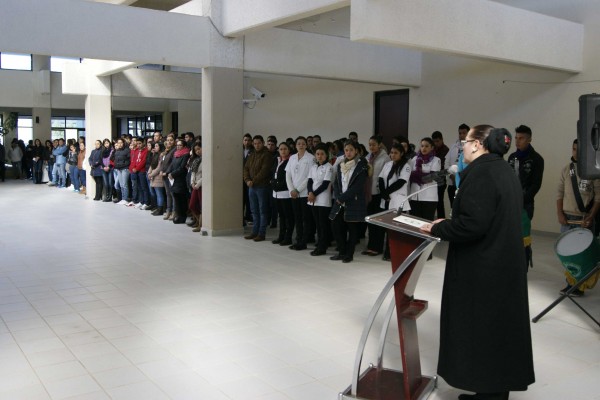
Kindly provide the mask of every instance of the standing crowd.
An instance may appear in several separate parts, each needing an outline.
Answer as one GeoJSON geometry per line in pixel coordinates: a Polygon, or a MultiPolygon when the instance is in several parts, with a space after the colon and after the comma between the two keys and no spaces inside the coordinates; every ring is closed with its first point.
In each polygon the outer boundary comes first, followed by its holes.
{"type": "Polygon", "coordinates": [[[70,188],[74,193],[86,194],[87,175],[95,181],[95,201],[110,202],[135,209],[151,211],[151,215],[160,216],[177,224],[187,223],[196,232],[201,232],[202,194],[202,145],[200,136],[196,139],[191,131],[179,137],[175,132],[171,132],[164,139],[159,131],[151,137],[133,137],[127,134],[120,137],[114,142],[107,138],[102,141],[96,139],[91,150],[86,149],[85,137],[81,137],[78,141],[71,139],[46,140],[44,146],[38,138],[30,143],[24,153],[15,139],[6,155],[13,164],[17,179],[28,177],[36,184],[45,183],[49,186],[61,189],[70,188]],[[20,161],[15,161],[26,152],[31,152],[31,167],[22,172],[20,161]]]}
{"type": "Polygon", "coordinates": [[[263,136],[246,134],[243,139],[244,163],[243,173],[244,193],[244,223],[252,223],[252,231],[245,238],[256,242],[265,241],[267,228],[279,226],[279,235],[271,242],[298,251],[307,249],[308,244],[314,243],[315,247],[310,254],[314,256],[324,255],[335,239],[337,250],[329,259],[347,263],[352,261],[357,243],[368,235],[366,247],[361,254],[371,256],[381,255],[387,261],[390,257],[384,229],[364,222],[366,216],[394,208],[410,211],[412,215],[431,220],[437,215],[444,217],[443,193],[439,188],[445,188],[445,171],[452,165],[446,157],[449,151],[440,132],[421,139],[416,151],[405,137],[395,137],[389,151],[378,135],[368,139],[368,148],[359,143],[357,132],[351,132],[346,138],[323,144],[319,135],[286,140],[278,144],[275,136],[268,136],[266,144],[263,136]]]}

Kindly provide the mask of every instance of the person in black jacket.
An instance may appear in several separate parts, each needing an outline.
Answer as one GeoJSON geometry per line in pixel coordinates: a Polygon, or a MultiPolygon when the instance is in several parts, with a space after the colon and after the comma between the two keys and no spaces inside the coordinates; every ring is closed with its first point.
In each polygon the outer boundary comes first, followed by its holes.
{"type": "Polygon", "coordinates": [[[31,149],[32,151],[32,164],[33,184],[42,184],[42,179],[43,157],[44,148],[40,139],[35,139],[34,144],[31,149]]]}
{"type": "Polygon", "coordinates": [[[333,185],[333,192],[335,199],[329,218],[332,222],[332,229],[338,248],[338,254],[329,258],[333,260],[342,260],[345,264],[353,261],[353,256],[359,233],[359,223],[364,221],[367,214],[365,186],[368,176],[368,162],[358,156],[358,144],[349,139],[344,145],[344,161],[337,165],[333,185]]]}
{"type": "MultiPolygon", "coordinates": [[[[544,167],[544,159],[536,152],[531,144],[532,132],[528,126],[521,125],[515,129],[515,143],[517,150],[509,156],[508,162],[515,172],[519,179],[523,192],[523,209],[525,213],[523,231],[528,233],[531,228],[531,223],[534,213],[534,198],[540,189],[542,183],[544,167]]],[[[527,233],[524,239],[525,252],[527,260],[527,265],[532,264],[531,238],[527,233]]]]}
{"type": "Polygon", "coordinates": [[[95,194],[94,201],[100,201],[102,198],[103,187],[102,168],[102,142],[99,140],[95,140],[95,148],[88,159],[91,170],[91,174],[95,182],[95,194]]]}
{"type": "Polygon", "coordinates": [[[182,139],[178,139],[176,143],[176,149],[173,155],[173,159],[168,171],[168,179],[172,181],[171,185],[171,189],[174,199],[174,211],[176,215],[172,223],[179,224],[185,223],[188,209],[187,190],[186,175],[187,177],[187,163],[190,157],[190,150],[186,146],[186,142],[182,139]]]}
{"type": "Polygon", "coordinates": [[[129,193],[128,187],[130,158],[130,149],[126,145],[124,139],[118,138],[115,144],[115,149],[112,156],[114,163],[115,183],[115,187],[117,190],[117,198],[122,199],[116,203],[118,204],[125,205],[128,203],[129,193]]]}
{"type": "Polygon", "coordinates": [[[534,198],[540,189],[542,184],[544,168],[544,160],[540,154],[536,152],[531,144],[532,136],[532,130],[527,126],[521,125],[515,129],[515,146],[518,149],[509,156],[508,161],[510,165],[518,176],[523,192],[523,206],[529,217],[529,219],[533,219],[534,209],[534,198]]]}
{"type": "Polygon", "coordinates": [[[274,161],[273,166],[271,184],[273,191],[272,197],[276,200],[279,218],[279,235],[272,243],[282,246],[291,245],[295,222],[292,208],[291,199],[287,185],[286,178],[286,167],[288,163],[291,151],[290,147],[285,141],[279,144],[279,157],[274,161]]]}
{"type": "Polygon", "coordinates": [[[441,305],[438,373],[449,385],[477,393],[459,395],[459,400],[508,400],[510,391],[523,391],[535,381],[529,316],[527,278],[521,233],[522,188],[514,173],[502,157],[511,145],[510,133],[505,129],[495,129],[488,125],[478,125],[469,131],[464,144],[464,159],[470,165],[460,173],[461,183],[453,204],[452,219],[439,219],[421,229],[449,242],[441,305]]]}

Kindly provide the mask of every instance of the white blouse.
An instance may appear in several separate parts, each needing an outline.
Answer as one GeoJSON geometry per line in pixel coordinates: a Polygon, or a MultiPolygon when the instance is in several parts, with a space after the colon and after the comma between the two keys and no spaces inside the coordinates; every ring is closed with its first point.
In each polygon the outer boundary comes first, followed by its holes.
{"type": "Polygon", "coordinates": [[[288,190],[290,193],[296,189],[299,193],[299,197],[308,197],[307,188],[308,176],[310,169],[315,163],[315,156],[305,151],[305,153],[300,160],[297,153],[291,156],[286,167],[286,178],[288,190]]]}
{"type": "MultiPolygon", "coordinates": [[[[438,187],[437,182],[433,181],[433,182],[421,185],[416,183],[411,183],[410,192],[413,193],[425,188],[430,188],[414,196],[410,201],[421,201],[438,202],[438,187]]],[[[434,156],[429,162],[422,165],[422,170],[424,174],[431,172],[441,171],[441,160],[437,157],[434,156]]],[[[410,165],[412,170],[414,170],[416,165],[417,155],[410,160],[410,165]]]]}
{"type": "Polygon", "coordinates": [[[333,166],[328,162],[320,166],[316,164],[311,167],[309,174],[309,179],[313,179],[313,191],[320,187],[323,181],[329,181],[330,184],[326,190],[317,195],[314,203],[307,203],[310,205],[327,207],[331,207],[331,183],[332,179],[333,175],[333,166]]]}
{"type": "MultiPolygon", "coordinates": [[[[408,211],[411,209],[408,201],[406,201],[408,194],[408,188],[410,179],[410,175],[412,170],[408,162],[396,173],[388,181],[388,177],[393,165],[393,161],[390,161],[385,164],[379,177],[383,179],[385,184],[385,188],[387,188],[397,181],[401,179],[405,180],[407,182],[401,188],[390,194],[390,201],[388,209],[398,209],[402,206],[403,211],[408,211]]],[[[385,201],[383,198],[380,205],[381,208],[385,208],[385,201]]]]}

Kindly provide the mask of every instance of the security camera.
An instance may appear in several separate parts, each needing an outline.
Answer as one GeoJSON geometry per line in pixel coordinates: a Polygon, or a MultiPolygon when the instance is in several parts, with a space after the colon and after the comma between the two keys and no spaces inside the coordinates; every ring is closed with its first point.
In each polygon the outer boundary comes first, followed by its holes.
{"type": "Polygon", "coordinates": [[[262,92],[258,89],[254,87],[251,87],[250,90],[253,95],[257,100],[265,97],[266,95],[266,94],[262,92]]]}

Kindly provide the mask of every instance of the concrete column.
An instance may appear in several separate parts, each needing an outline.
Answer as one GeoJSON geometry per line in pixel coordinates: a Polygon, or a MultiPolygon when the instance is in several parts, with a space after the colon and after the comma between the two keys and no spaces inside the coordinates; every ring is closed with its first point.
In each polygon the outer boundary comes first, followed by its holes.
{"type": "Polygon", "coordinates": [[[34,105],[32,109],[33,126],[32,135],[33,139],[39,139],[43,142],[48,139],[51,139],[51,95],[50,72],[50,57],[41,55],[32,55],[32,65],[34,98],[34,105]]]}
{"type": "Polygon", "coordinates": [[[202,126],[203,148],[203,227],[211,236],[242,233],[242,164],[241,139],[243,135],[243,69],[219,68],[203,68],[202,77],[202,126]]]}
{"type": "Polygon", "coordinates": [[[94,149],[94,144],[97,139],[101,141],[106,137],[111,137],[112,118],[111,99],[111,95],[103,95],[91,94],[86,97],[85,108],[86,130],[86,159],[83,165],[86,172],[86,188],[88,197],[94,197],[96,193],[96,189],[94,180],[90,175],[90,168],[87,160],[94,149]]]}
{"type": "Polygon", "coordinates": [[[202,113],[200,112],[202,108],[202,103],[199,101],[194,101],[178,100],[178,133],[193,132],[196,136],[200,135],[202,126],[201,122],[202,113]]]}
{"type": "Polygon", "coordinates": [[[43,107],[35,107],[32,109],[33,127],[33,139],[40,139],[43,144],[46,140],[51,139],[51,109],[43,107]]]}
{"type": "Polygon", "coordinates": [[[163,112],[162,115],[162,123],[163,123],[162,127],[162,131],[163,137],[167,137],[166,136],[172,129],[172,111],[168,110],[170,111],[163,112]]]}

